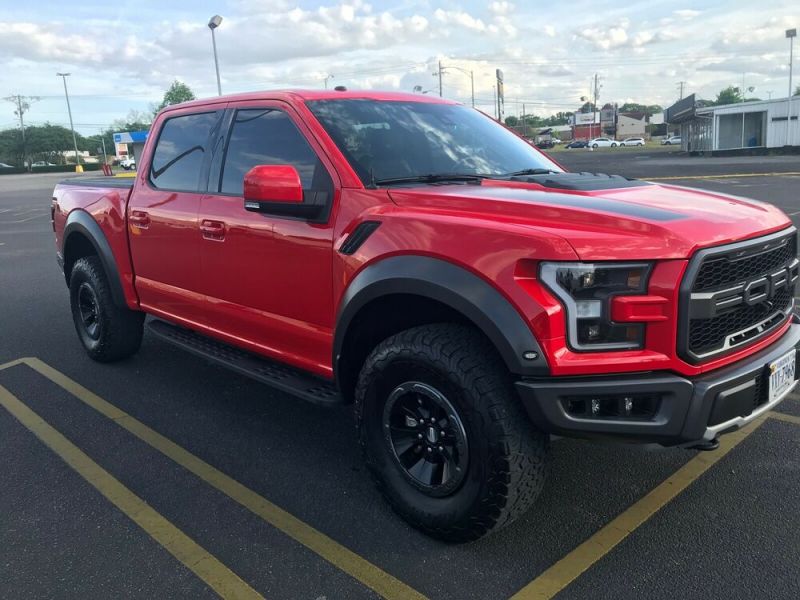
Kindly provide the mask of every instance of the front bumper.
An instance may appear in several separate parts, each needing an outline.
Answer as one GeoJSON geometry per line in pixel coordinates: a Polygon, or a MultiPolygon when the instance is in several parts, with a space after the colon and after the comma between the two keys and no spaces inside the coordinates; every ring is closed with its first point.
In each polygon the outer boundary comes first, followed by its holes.
{"type": "Polygon", "coordinates": [[[797,353],[800,342],[800,324],[795,322],[781,338],[769,347],[734,364],[694,378],[686,378],[668,373],[653,373],[629,376],[588,377],[539,380],[525,379],[516,383],[519,395],[532,420],[541,430],[555,434],[576,437],[606,437],[642,442],[655,442],[666,446],[683,445],[713,440],[719,435],[740,428],[776,406],[797,386],[797,378],[789,389],[771,402],[767,402],[767,365],[793,350],[797,353]],[[645,416],[595,418],[570,414],[571,402],[591,402],[591,398],[608,398],[612,397],[658,398],[653,414],[645,416]]]}

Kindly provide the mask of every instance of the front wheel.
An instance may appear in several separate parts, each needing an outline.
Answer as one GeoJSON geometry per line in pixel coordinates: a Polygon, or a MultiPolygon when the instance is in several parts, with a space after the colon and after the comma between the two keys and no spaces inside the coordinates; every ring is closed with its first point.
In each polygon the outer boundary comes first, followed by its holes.
{"type": "Polygon", "coordinates": [[[436,324],[409,329],[385,340],[367,357],[358,380],[355,409],[360,441],[367,465],[377,485],[393,509],[413,526],[434,537],[453,542],[473,541],[512,522],[532,505],[543,488],[549,437],[534,428],[519,401],[504,365],[483,335],[468,326],[450,324],[436,324]]]}
{"type": "Polygon", "coordinates": [[[597,147],[598,149],[598,143],[597,145],[596,143],[592,145],[592,148],[596,149],[597,147]]]}

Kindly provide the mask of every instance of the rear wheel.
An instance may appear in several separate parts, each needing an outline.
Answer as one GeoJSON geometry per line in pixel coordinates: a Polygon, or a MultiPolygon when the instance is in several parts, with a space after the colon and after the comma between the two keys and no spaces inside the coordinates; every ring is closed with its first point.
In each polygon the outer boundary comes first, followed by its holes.
{"type": "Polygon", "coordinates": [[[592,145],[592,148],[596,148],[594,149],[598,148],[598,144],[596,143],[592,145]]]}
{"type": "Polygon", "coordinates": [[[110,362],[122,359],[132,355],[138,350],[141,344],[143,333],[144,313],[120,307],[114,302],[106,274],[98,257],[90,256],[76,260],[70,275],[70,297],[73,321],[80,340],[91,358],[100,362],[110,362]]]}
{"type": "Polygon", "coordinates": [[[512,522],[534,503],[544,484],[549,437],[535,430],[518,400],[505,367],[487,341],[473,328],[452,324],[436,324],[409,329],[382,342],[365,361],[356,390],[356,417],[361,445],[368,467],[382,493],[396,512],[415,527],[432,536],[455,542],[475,540],[512,522]]]}

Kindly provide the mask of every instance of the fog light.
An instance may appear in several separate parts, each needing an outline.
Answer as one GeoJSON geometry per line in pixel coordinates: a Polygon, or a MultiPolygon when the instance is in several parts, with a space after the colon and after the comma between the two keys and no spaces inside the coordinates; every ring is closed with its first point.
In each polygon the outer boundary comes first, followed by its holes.
{"type": "Polygon", "coordinates": [[[562,406],[567,414],[571,417],[578,419],[652,420],[660,408],[661,396],[653,394],[626,396],[611,395],[595,397],[569,397],[561,399],[562,406]]]}
{"type": "Polygon", "coordinates": [[[626,416],[630,416],[631,413],[633,408],[633,398],[627,397],[625,398],[624,399],[624,411],[626,416]]]}

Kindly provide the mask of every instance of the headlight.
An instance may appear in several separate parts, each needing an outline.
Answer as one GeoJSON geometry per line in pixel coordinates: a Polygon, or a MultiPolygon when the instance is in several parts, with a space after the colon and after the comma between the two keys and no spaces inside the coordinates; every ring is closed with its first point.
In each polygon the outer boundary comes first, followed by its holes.
{"type": "Polygon", "coordinates": [[[550,290],[557,295],[566,309],[568,338],[570,346],[575,350],[592,351],[642,348],[644,341],[644,323],[613,323],[610,318],[612,297],[619,295],[646,294],[650,263],[541,263],[540,277],[550,290]]]}

